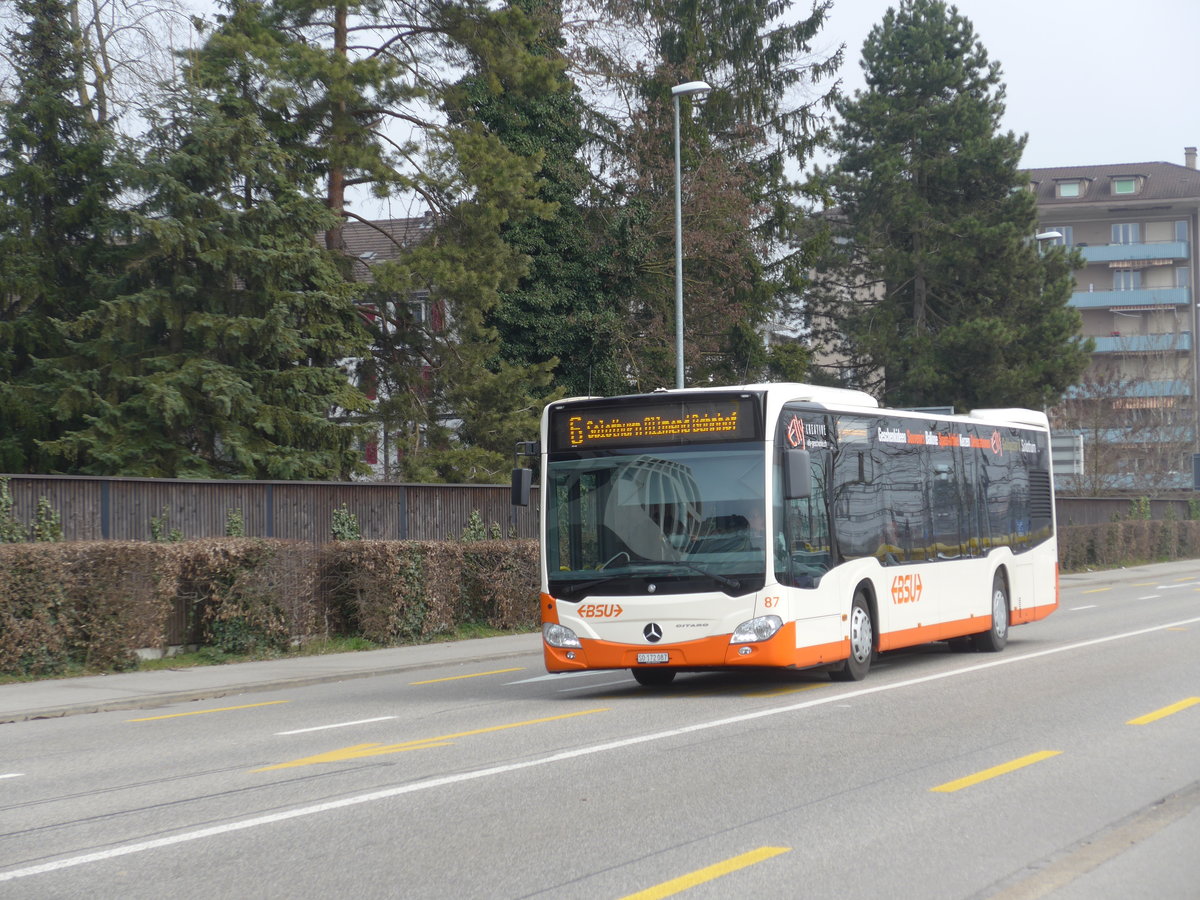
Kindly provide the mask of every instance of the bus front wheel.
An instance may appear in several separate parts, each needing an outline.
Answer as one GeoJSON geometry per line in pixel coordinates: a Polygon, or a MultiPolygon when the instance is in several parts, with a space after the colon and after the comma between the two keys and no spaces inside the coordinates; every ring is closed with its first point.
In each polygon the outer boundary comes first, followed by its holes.
{"type": "Polygon", "coordinates": [[[648,687],[663,687],[671,684],[675,677],[676,671],[672,669],[658,668],[633,668],[631,671],[635,679],[640,685],[648,687]]]}
{"type": "Polygon", "coordinates": [[[1003,575],[998,571],[994,577],[991,598],[991,626],[988,631],[975,636],[974,641],[977,649],[986,652],[999,652],[1006,646],[1009,626],[1009,604],[1007,587],[1003,575]]]}
{"type": "Polygon", "coordinates": [[[855,594],[850,613],[850,656],[841,666],[830,671],[831,678],[836,681],[858,681],[863,679],[869,670],[874,650],[874,636],[869,604],[864,594],[860,591],[855,594]]]}

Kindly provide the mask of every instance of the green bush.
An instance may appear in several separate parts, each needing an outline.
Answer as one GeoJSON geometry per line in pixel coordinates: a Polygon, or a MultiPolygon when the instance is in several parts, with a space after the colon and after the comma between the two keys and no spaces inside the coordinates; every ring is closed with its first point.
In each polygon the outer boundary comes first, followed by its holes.
{"type": "Polygon", "coordinates": [[[137,650],[181,644],[201,646],[216,662],[235,654],[278,654],[310,638],[352,635],[381,646],[426,641],[472,623],[507,630],[536,628],[538,622],[537,541],[527,540],[389,542],[350,540],[317,547],[308,542],[239,538],[215,538],[189,541],[85,542],[0,544],[0,674],[38,677],[72,671],[113,671],[137,665],[137,650]]]}

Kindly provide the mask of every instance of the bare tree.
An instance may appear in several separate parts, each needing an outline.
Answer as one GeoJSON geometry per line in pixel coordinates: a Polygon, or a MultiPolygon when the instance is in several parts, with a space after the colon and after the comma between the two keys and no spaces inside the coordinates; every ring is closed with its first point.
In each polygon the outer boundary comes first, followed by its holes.
{"type": "MultiPolygon", "coordinates": [[[[72,26],[79,35],[81,62],[76,74],[76,87],[79,103],[98,122],[108,123],[119,122],[122,130],[133,133],[141,130],[144,111],[154,103],[157,86],[174,78],[178,52],[188,49],[201,21],[198,12],[207,6],[202,0],[192,0],[197,9],[193,11],[183,0],[70,0],[67,4],[72,26]]],[[[10,97],[14,82],[13,63],[6,50],[12,43],[6,40],[0,47],[0,97],[10,97]]],[[[0,5],[0,28],[7,34],[24,27],[12,5],[0,5]]]]}
{"type": "Polygon", "coordinates": [[[1182,352],[1183,332],[1132,335],[1113,335],[1105,363],[1092,367],[1050,414],[1056,431],[1082,434],[1084,447],[1084,474],[1061,481],[1060,488],[1082,495],[1094,496],[1131,491],[1153,492],[1180,488],[1186,481],[1193,444],[1191,429],[1192,413],[1187,404],[1187,355],[1182,352]]]}

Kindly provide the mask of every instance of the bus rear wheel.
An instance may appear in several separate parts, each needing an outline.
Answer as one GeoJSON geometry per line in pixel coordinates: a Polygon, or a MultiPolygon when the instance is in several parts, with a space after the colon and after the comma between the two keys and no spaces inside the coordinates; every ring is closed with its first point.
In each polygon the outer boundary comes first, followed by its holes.
{"type": "Polygon", "coordinates": [[[676,671],[672,669],[660,668],[633,668],[631,671],[635,679],[640,685],[648,687],[663,687],[671,684],[676,675],[676,671]]]}
{"type": "Polygon", "coordinates": [[[863,679],[869,670],[874,652],[874,634],[869,605],[863,591],[857,591],[854,597],[850,614],[850,656],[840,667],[830,671],[831,678],[836,681],[858,681],[863,679]]]}
{"type": "Polygon", "coordinates": [[[988,631],[975,636],[974,642],[977,649],[984,652],[999,652],[1006,646],[1009,626],[1009,603],[1007,587],[1003,575],[998,571],[994,577],[991,598],[991,626],[988,631]]]}

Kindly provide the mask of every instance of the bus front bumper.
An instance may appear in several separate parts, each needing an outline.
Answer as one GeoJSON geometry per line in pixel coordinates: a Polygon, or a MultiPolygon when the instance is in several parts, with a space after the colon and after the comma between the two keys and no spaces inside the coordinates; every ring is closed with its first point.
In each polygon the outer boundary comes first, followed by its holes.
{"type": "Polygon", "coordinates": [[[545,664],[548,672],[565,672],[595,669],[625,669],[643,667],[659,667],[681,669],[713,669],[739,667],[810,667],[838,661],[847,658],[849,651],[848,641],[797,649],[795,623],[785,623],[775,635],[766,641],[732,644],[730,634],[718,635],[691,641],[666,644],[642,644],[634,645],[580,637],[580,647],[572,648],[553,647],[543,642],[545,664]]]}

